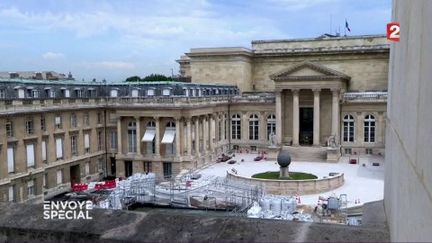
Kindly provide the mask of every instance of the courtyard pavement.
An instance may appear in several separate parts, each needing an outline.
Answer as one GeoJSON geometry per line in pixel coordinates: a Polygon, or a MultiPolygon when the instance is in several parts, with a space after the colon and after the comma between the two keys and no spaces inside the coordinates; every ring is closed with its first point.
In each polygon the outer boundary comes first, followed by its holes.
{"type": "MultiPolygon", "coordinates": [[[[384,159],[380,156],[361,156],[359,164],[348,164],[349,157],[342,157],[338,163],[292,161],[289,169],[290,171],[311,173],[321,178],[332,172],[344,173],[344,177],[345,181],[344,185],[334,190],[325,193],[306,195],[300,196],[301,204],[310,205],[316,205],[318,201],[318,196],[325,196],[347,194],[348,200],[348,207],[357,206],[361,205],[367,202],[382,200],[384,191],[384,159]],[[379,162],[380,166],[372,166],[372,162],[379,162]]],[[[269,161],[252,161],[258,154],[237,154],[232,158],[238,162],[232,165],[226,163],[217,163],[199,171],[204,177],[220,176],[225,177],[226,171],[235,168],[240,176],[252,176],[253,174],[270,171],[279,171],[279,166],[275,160],[269,161]],[[240,162],[243,158],[244,162],[240,162]]]]}

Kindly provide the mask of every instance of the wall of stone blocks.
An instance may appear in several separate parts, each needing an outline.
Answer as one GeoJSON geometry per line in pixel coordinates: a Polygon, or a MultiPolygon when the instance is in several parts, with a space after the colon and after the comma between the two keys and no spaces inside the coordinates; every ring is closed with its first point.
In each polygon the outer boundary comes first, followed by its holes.
{"type": "Polygon", "coordinates": [[[432,152],[431,148],[432,140],[432,115],[431,111],[432,99],[432,84],[431,80],[432,74],[432,29],[430,25],[432,21],[432,2],[424,0],[414,1],[394,0],[393,5],[392,20],[399,21],[401,26],[400,41],[391,45],[391,49],[389,81],[389,96],[387,114],[385,177],[385,191],[384,196],[386,213],[392,241],[408,242],[430,241],[432,237],[431,227],[432,223],[432,152]]]}

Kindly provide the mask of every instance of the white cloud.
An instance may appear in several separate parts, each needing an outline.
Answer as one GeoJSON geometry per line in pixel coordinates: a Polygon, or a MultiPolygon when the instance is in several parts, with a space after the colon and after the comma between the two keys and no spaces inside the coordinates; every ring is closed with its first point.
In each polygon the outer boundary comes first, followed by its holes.
{"type": "Polygon", "coordinates": [[[136,69],[136,65],[135,64],[130,62],[116,61],[102,61],[98,62],[91,62],[83,63],[83,67],[87,68],[88,69],[96,69],[123,70],[132,70],[136,69]]]}
{"type": "Polygon", "coordinates": [[[64,58],[64,54],[63,53],[47,52],[43,54],[42,53],[42,58],[46,60],[57,60],[62,59],[64,58]]]}

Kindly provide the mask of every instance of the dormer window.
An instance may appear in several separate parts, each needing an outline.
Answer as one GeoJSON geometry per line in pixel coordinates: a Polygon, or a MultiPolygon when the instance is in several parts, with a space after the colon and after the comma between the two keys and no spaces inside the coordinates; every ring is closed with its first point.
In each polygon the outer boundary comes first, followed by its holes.
{"type": "Polygon", "coordinates": [[[163,88],[162,94],[163,96],[167,96],[171,95],[171,89],[165,88],[164,90],[163,88]]]}
{"type": "Polygon", "coordinates": [[[138,97],[139,96],[139,92],[138,89],[133,89],[131,92],[131,96],[134,97],[138,97]]]}
{"type": "Polygon", "coordinates": [[[155,94],[155,90],[153,89],[148,89],[147,92],[147,96],[154,96],[155,94]]]}
{"type": "Polygon", "coordinates": [[[114,89],[110,91],[110,97],[118,97],[118,90],[114,89]]]}

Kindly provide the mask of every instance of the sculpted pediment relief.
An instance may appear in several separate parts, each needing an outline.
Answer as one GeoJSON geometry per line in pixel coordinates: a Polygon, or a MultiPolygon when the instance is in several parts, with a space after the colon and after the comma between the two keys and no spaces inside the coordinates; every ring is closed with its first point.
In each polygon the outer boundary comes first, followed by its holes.
{"type": "Polygon", "coordinates": [[[348,75],[326,67],[322,65],[306,61],[294,65],[270,76],[271,79],[275,81],[304,80],[345,80],[347,81],[351,79],[348,75]]]}

